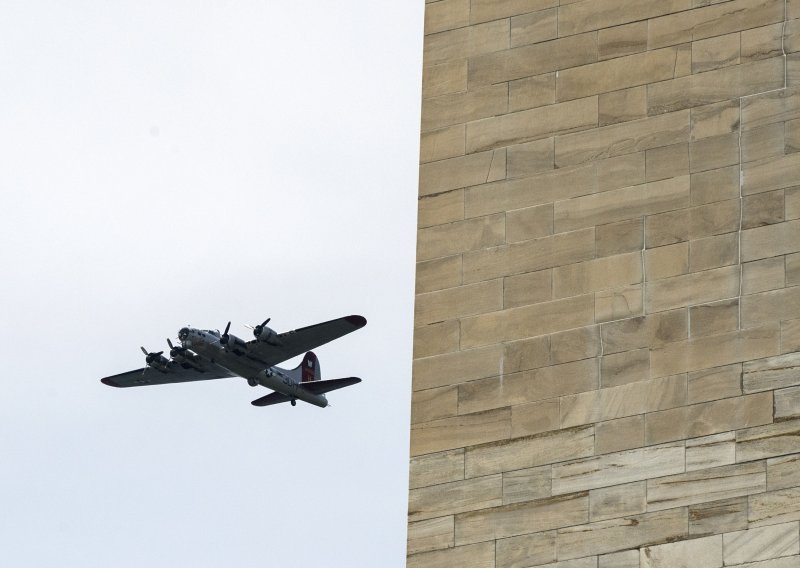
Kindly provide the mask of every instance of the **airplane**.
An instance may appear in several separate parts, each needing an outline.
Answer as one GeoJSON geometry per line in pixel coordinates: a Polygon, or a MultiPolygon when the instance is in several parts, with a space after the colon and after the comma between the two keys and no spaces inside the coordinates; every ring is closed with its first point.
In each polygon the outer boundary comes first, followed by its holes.
{"type": "Polygon", "coordinates": [[[170,359],[163,355],[164,351],[150,352],[141,347],[145,357],[146,367],[100,379],[102,383],[114,387],[129,387],[187,382],[234,377],[244,377],[251,387],[263,386],[275,391],[251,402],[253,406],[261,407],[287,402],[295,407],[297,399],[322,408],[329,405],[325,393],[362,382],[360,378],[352,377],[328,380],[322,380],[319,362],[315,354],[310,350],[364,327],[368,321],[360,315],[351,315],[279,334],[267,326],[271,318],[251,328],[255,339],[247,342],[229,333],[231,321],[222,334],[217,330],[204,330],[186,326],[178,332],[179,345],[173,345],[171,339],[166,339],[170,349],[170,359]],[[276,365],[305,352],[305,357],[295,369],[284,369],[276,365]]]}

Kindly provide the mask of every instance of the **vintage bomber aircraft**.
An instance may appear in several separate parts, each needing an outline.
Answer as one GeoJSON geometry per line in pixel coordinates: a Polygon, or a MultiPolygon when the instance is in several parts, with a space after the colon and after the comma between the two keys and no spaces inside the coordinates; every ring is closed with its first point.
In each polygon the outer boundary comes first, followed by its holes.
{"type": "Polygon", "coordinates": [[[187,382],[240,376],[246,378],[250,387],[261,385],[276,391],[251,402],[255,406],[265,406],[286,402],[296,405],[296,399],[321,407],[329,406],[325,393],[361,382],[357,377],[322,380],[318,360],[310,350],[350,333],[366,325],[366,319],[358,314],[341,318],[279,334],[267,326],[270,318],[252,328],[255,339],[247,342],[229,333],[231,322],[227,324],[224,332],[183,327],[178,333],[181,346],[174,346],[168,338],[170,360],[163,356],[163,351],[149,352],[144,348],[146,367],[101,379],[102,384],[117,387],[127,387],[187,382]],[[299,366],[290,370],[275,365],[308,351],[299,366]]]}

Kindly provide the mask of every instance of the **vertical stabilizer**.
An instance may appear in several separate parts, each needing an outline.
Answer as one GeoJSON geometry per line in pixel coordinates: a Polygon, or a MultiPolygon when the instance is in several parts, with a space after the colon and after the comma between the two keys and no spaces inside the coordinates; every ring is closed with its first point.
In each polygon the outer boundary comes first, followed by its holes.
{"type": "Polygon", "coordinates": [[[313,352],[309,351],[306,354],[300,366],[301,374],[301,383],[313,382],[321,380],[321,372],[319,362],[316,356],[313,352]]]}

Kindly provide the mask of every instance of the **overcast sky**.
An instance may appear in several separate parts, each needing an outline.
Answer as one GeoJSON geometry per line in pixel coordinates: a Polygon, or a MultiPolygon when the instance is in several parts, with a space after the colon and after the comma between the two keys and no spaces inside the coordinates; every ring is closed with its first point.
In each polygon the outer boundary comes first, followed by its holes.
{"type": "Polygon", "coordinates": [[[75,567],[276,566],[404,566],[423,2],[348,0],[337,2],[54,2],[6,0],[0,11],[0,250],[0,338],[5,371],[0,377],[0,566],[75,567]],[[239,379],[115,390],[98,382],[101,377],[143,366],[139,345],[160,351],[183,325],[220,329],[232,319],[232,333],[250,339],[244,325],[272,317],[271,326],[283,331],[350,314],[363,314],[368,327],[318,349],[323,377],[361,376],[364,383],[330,394],[330,409],[307,405],[254,408],[249,402],[268,393],[239,379]]]}

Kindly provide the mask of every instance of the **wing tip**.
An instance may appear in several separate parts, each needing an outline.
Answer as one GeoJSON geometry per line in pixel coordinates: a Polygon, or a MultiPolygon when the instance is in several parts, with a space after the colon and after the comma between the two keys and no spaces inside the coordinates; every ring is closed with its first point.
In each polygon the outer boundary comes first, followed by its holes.
{"type": "Polygon", "coordinates": [[[364,327],[367,323],[366,318],[360,315],[351,315],[344,318],[347,322],[358,328],[364,327]]]}
{"type": "Polygon", "coordinates": [[[101,379],[101,383],[105,384],[106,385],[118,388],[122,387],[110,378],[106,377],[108,378],[105,378],[101,379]]]}

